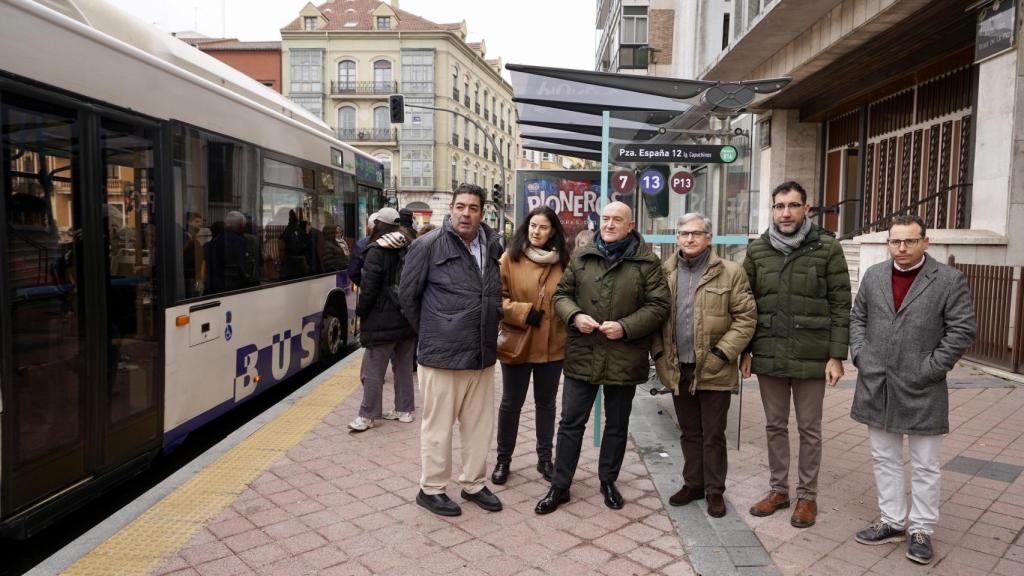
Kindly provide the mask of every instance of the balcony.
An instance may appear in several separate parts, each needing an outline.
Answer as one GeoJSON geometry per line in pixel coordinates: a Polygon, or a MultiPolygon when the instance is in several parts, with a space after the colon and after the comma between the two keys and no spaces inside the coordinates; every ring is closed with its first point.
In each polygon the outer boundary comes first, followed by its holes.
{"type": "Polygon", "coordinates": [[[391,81],[332,81],[330,85],[331,96],[370,96],[379,97],[388,95],[398,93],[398,86],[397,82],[391,81]]]}
{"type": "Polygon", "coordinates": [[[355,143],[366,142],[380,143],[384,142],[397,143],[398,139],[398,129],[390,127],[388,128],[343,128],[337,130],[337,138],[342,141],[355,143]]]}

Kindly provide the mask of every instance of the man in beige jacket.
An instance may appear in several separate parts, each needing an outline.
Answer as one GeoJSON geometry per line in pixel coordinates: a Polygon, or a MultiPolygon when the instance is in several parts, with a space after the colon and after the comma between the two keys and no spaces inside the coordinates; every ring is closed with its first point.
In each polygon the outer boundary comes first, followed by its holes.
{"type": "Polygon", "coordinates": [[[723,495],[727,470],[725,431],[731,396],[739,387],[738,359],[754,334],[756,323],[756,305],[745,273],[739,264],[719,258],[710,247],[712,234],[710,220],[698,212],[680,216],[677,226],[678,252],[668,258],[663,267],[672,297],[672,312],[653,348],[658,376],[664,385],[673,389],[674,408],[681,430],[681,446],[684,458],[683,487],[669,499],[670,505],[681,506],[706,496],[708,515],[721,518],[726,512],[723,495]]]}

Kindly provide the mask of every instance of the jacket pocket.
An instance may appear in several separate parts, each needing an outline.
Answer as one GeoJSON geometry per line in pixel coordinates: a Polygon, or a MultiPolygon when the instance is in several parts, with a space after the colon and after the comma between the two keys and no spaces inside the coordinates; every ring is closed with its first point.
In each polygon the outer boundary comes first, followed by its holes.
{"type": "Polygon", "coordinates": [[[728,287],[714,286],[708,286],[705,290],[704,298],[705,300],[705,308],[708,314],[716,316],[723,316],[727,315],[730,289],[728,287]]]}
{"type": "Polygon", "coordinates": [[[793,328],[797,329],[816,330],[829,330],[831,327],[831,318],[826,317],[810,316],[797,315],[793,317],[793,328]]]}

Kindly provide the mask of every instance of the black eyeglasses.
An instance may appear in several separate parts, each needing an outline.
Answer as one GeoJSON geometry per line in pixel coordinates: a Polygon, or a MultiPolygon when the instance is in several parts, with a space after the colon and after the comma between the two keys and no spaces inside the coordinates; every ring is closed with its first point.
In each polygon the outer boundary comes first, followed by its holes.
{"type": "Polygon", "coordinates": [[[787,208],[792,211],[795,211],[805,206],[801,203],[792,202],[790,203],[778,203],[771,206],[776,211],[783,211],[787,208]]]}
{"type": "Polygon", "coordinates": [[[887,242],[890,247],[895,248],[899,248],[901,244],[905,245],[908,248],[912,248],[916,246],[924,238],[920,238],[897,239],[889,239],[887,242]]]}

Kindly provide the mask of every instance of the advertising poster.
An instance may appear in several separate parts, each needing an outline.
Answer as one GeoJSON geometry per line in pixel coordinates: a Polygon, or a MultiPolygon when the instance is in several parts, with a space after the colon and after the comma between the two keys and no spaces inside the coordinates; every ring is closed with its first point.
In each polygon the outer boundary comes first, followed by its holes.
{"type": "MultiPolygon", "coordinates": [[[[516,212],[517,216],[516,226],[521,225],[530,211],[539,206],[548,206],[557,214],[566,233],[568,249],[573,251],[578,243],[589,243],[600,222],[600,171],[520,170],[517,174],[516,212]]],[[[633,206],[634,194],[627,195],[612,193],[611,200],[619,200],[633,206]]]]}

